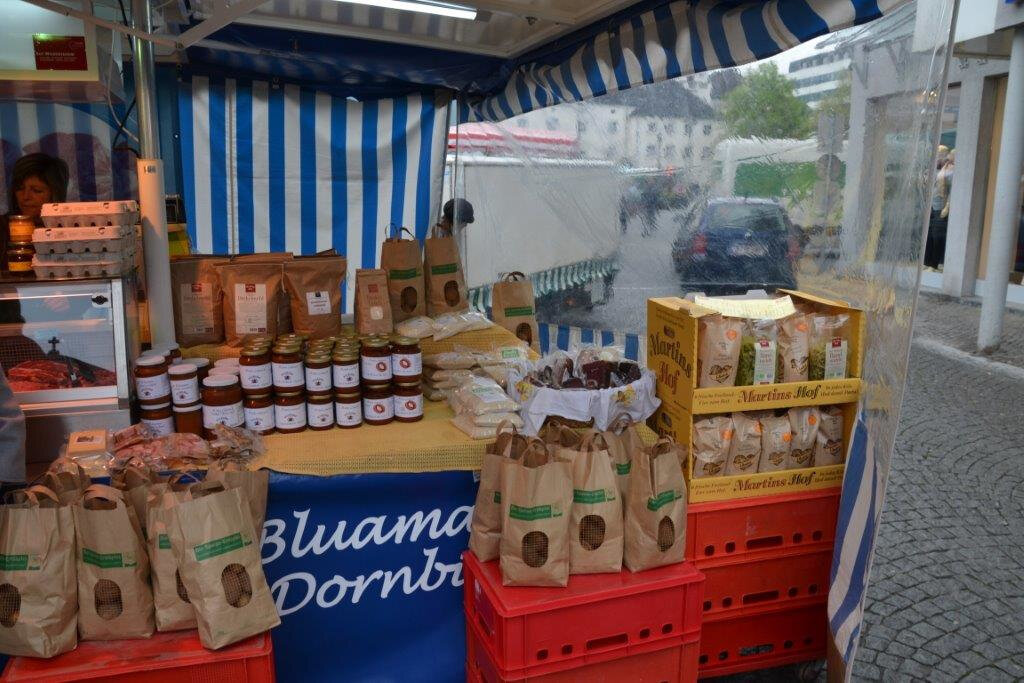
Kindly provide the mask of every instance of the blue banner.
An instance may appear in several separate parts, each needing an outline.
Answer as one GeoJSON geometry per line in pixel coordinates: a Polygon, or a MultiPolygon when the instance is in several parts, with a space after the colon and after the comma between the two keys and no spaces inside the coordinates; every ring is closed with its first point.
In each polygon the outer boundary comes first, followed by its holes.
{"type": "Polygon", "coordinates": [[[470,472],[436,473],[347,475],[328,478],[272,474],[262,548],[264,568],[283,623],[272,632],[279,681],[464,681],[465,652],[461,552],[466,548],[476,487],[470,472]]]}

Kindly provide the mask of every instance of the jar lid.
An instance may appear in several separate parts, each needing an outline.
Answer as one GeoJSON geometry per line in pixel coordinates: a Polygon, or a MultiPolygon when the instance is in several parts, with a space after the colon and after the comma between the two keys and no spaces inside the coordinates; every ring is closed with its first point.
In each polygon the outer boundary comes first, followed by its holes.
{"type": "Polygon", "coordinates": [[[179,405],[175,404],[173,407],[173,412],[191,412],[200,410],[202,406],[201,402],[196,402],[192,404],[183,405],[179,405]]]}
{"type": "Polygon", "coordinates": [[[260,347],[247,347],[242,349],[241,356],[258,356],[266,354],[268,347],[258,346],[260,347]]]}
{"type": "Polygon", "coordinates": [[[166,402],[158,404],[144,406],[140,406],[140,410],[145,411],[159,410],[171,406],[170,402],[166,402]]]}
{"type": "Polygon", "coordinates": [[[410,337],[404,336],[396,336],[393,338],[393,342],[398,345],[405,346],[410,346],[418,344],[418,340],[410,337]]]}
{"type": "Polygon", "coordinates": [[[289,392],[277,392],[276,395],[277,398],[287,398],[300,396],[304,393],[301,389],[297,391],[289,392]]]}
{"type": "Polygon", "coordinates": [[[23,215],[12,215],[7,216],[9,220],[24,220],[26,221],[31,220],[35,221],[31,216],[23,215]]]}
{"type": "Polygon", "coordinates": [[[306,359],[306,363],[314,362],[312,363],[327,362],[331,360],[331,356],[326,352],[321,353],[311,353],[307,354],[306,359]]]}
{"type": "Polygon", "coordinates": [[[203,386],[213,388],[223,388],[238,384],[238,378],[233,374],[216,374],[211,372],[203,381],[203,386]]]}
{"type": "Polygon", "coordinates": [[[240,376],[240,369],[237,367],[227,367],[224,366],[220,367],[215,367],[210,370],[208,376],[232,376],[236,377],[240,376]]]}
{"type": "Polygon", "coordinates": [[[188,363],[195,365],[199,369],[205,368],[210,365],[210,359],[203,357],[196,357],[194,358],[189,358],[188,363]]]}
{"type": "Polygon", "coordinates": [[[266,393],[255,394],[251,394],[245,398],[248,400],[253,400],[257,399],[270,398],[270,392],[264,392],[266,393]]]}
{"type": "Polygon", "coordinates": [[[296,353],[300,351],[301,347],[300,343],[278,343],[273,348],[273,353],[296,353]]]}
{"type": "Polygon", "coordinates": [[[395,382],[396,387],[410,388],[414,388],[419,389],[420,387],[420,382],[417,381],[413,382],[399,382],[395,382]]]}
{"type": "Polygon", "coordinates": [[[358,350],[341,350],[339,351],[335,351],[331,357],[333,361],[357,361],[359,357],[358,350]]]}
{"type": "Polygon", "coordinates": [[[357,390],[349,392],[341,392],[337,393],[337,398],[347,397],[350,398],[360,398],[361,393],[357,390]]]}
{"type": "Polygon", "coordinates": [[[386,338],[376,337],[372,337],[364,340],[363,346],[373,348],[382,348],[386,346],[391,342],[386,338]]]}
{"type": "Polygon", "coordinates": [[[136,359],[136,366],[140,366],[151,367],[161,365],[165,362],[164,356],[151,353],[153,352],[143,352],[145,353],[136,359]]]}
{"type": "Polygon", "coordinates": [[[185,362],[173,365],[168,370],[169,375],[184,375],[192,373],[198,370],[197,366],[189,362],[185,362]]]}
{"type": "Polygon", "coordinates": [[[330,392],[325,392],[315,393],[311,392],[308,396],[308,402],[314,402],[318,403],[323,402],[331,402],[333,398],[330,392]]]}
{"type": "Polygon", "coordinates": [[[239,365],[239,360],[236,358],[223,358],[214,362],[214,368],[225,367],[230,367],[239,365]]]}

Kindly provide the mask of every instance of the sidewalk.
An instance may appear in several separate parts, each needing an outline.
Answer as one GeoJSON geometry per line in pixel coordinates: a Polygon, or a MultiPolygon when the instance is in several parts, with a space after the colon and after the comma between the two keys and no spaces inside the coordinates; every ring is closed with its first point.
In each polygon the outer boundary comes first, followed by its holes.
{"type": "Polygon", "coordinates": [[[994,362],[1024,368],[1024,312],[1009,310],[1005,312],[1001,347],[991,354],[981,355],[977,353],[977,334],[981,308],[979,302],[955,299],[944,295],[928,293],[920,293],[914,325],[914,344],[942,352],[936,345],[941,345],[994,362]]]}

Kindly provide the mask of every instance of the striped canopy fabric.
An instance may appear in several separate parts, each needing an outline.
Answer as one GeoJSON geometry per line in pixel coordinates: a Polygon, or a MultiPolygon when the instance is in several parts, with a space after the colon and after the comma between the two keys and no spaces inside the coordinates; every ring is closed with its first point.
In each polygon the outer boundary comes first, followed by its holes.
{"type": "MultiPolygon", "coordinates": [[[[408,227],[422,238],[438,218],[447,126],[447,100],[423,94],[359,102],[292,85],[278,85],[260,81],[195,76],[179,87],[180,152],[185,203],[193,249],[200,253],[243,253],[283,251],[309,255],[332,247],[347,257],[350,270],[376,267],[380,245],[390,224],[408,227]]],[[[349,277],[346,305],[351,310],[353,278],[349,277]]]]}
{"type": "Polygon", "coordinates": [[[509,68],[511,74],[501,91],[490,95],[468,95],[460,100],[459,121],[497,121],[563,102],[575,102],[635,87],[717,68],[734,66],[770,57],[796,45],[840,29],[874,20],[908,2],[908,0],[767,0],[755,1],[723,0],[677,0],[673,2],[649,3],[654,7],[638,14],[635,7],[519,60],[509,68]]]}

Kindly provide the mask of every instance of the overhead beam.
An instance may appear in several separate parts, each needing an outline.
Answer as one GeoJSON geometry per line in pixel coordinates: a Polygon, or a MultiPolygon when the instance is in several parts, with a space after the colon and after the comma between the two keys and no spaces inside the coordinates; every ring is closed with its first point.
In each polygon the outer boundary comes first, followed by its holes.
{"type": "Polygon", "coordinates": [[[88,12],[81,11],[50,0],[21,0],[47,10],[65,16],[79,19],[89,24],[101,27],[153,43],[179,49],[180,45],[174,37],[146,32],[131,27],[127,27],[122,24],[102,19],[88,12]]]}
{"type": "Polygon", "coordinates": [[[466,4],[480,10],[484,10],[526,18],[534,18],[562,25],[573,25],[576,20],[572,13],[548,8],[522,4],[505,0],[465,0],[466,4]]]}
{"type": "Polygon", "coordinates": [[[631,4],[631,0],[606,0],[602,2],[596,2],[586,9],[572,16],[571,20],[568,25],[561,25],[546,27],[535,32],[527,39],[521,42],[510,51],[510,56],[518,56],[526,53],[539,46],[568,34],[573,30],[584,27],[631,4]]]}
{"type": "Polygon", "coordinates": [[[183,49],[191,46],[227,25],[248,14],[262,5],[267,4],[268,0],[240,0],[233,4],[219,3],[212,16],[182,33],[178,37],[178,42],[183,49]]]}

